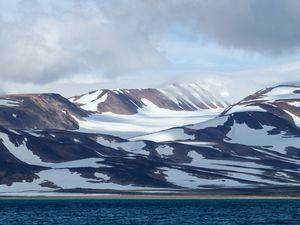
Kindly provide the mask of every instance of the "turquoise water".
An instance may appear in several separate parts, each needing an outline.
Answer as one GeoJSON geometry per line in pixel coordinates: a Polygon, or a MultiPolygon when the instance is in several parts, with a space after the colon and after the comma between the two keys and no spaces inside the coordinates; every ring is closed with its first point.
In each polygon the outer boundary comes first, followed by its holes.
{"type": "Polygon", "coordinates": [[[218,225],[229,225],[233,224],[248,225],[268,225],[279,224],[300,225],[300,200],[74,200],[66,199],[62,200],[46,199],[2,199],[0,202],[0,224],[11,225],[35,224],[80,225],[109,224],[116,225],[120,224],[125,225],[148,225],[153,224],[157,225],[174,224],[178,225],[191,224],[218,225]]]}

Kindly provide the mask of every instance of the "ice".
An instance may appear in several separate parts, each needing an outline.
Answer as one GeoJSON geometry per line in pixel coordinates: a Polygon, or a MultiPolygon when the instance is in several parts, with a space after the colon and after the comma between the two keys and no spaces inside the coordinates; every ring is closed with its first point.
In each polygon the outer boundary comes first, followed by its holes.
{"type": "Polygon", "coordinates": [[[208,120],[214,117],[220,113],[220,109],[218,110],[207,110],[187,112],[185,111],[177,111],[165,110],[155,111],[155,107],[140,111],[140,113],[132,115],[122,115],[118,114],[110,113],[93,114],[86,118],[79,119],[74,116],[73,117],[80,125],[79,131],[90,133],[97,133],[108,134],[121,137],[122,138],[129,138],[168,129],[173,127],[182,126],[189,124],[193,124],[208,120]]]}

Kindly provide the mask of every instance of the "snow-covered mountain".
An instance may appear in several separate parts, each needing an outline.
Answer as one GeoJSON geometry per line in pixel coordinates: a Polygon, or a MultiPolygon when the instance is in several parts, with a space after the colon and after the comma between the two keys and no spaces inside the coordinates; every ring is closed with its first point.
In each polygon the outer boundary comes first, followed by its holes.
{"type": "MultiPolygon", "coordinates": [[[[170,193],[186,192],[195,193],[200,190],[233,190],[240,195],[246,189],[255,192],[264,188],[275,188],[283,187],[287,190],[292,187],[298,188],[300,180],[300,129],[298,119],[300,115],[300,87],[294,86],[279,86],[262,90],[229,107],[214,118],[201,122],[204,118],[197,115],[187,125],[181,124],[175,120],[174,113],[195,113],[212,109],[205,109],[194,111],[163,109],[152,103],[147,105],[148,109],[138,108],[137,113],[128,115],[105,112],[88,112],[72,103],[66,103],[70,108],[63,107],[68,112],[62,113],[78,122],[79,130],[73,127],[64,129],[18,129],[0,124],[0,195],[43,193],[48,195],[52,193],[170,193]],[[102,134],[105,130],[98,127],[102,123],[108,126],[114,125],[116,130],[123,130],[122,126],[129,126],[131,122],[139,118],[142,122],[130,125],[132,130],[138,124],[145,129],[151,127],[151,123],[160,117],[165,118],[156,123],[176,124],[173,128],[157,132],[146,130],[146,135],[138,135],[128,139],[115,135],[102,134]],[[93,132],[82,127],[85,123],[94,128],[93,132]],[[114,124],[107,119],[110,114],[115,119],[114,124]],[[97,117],[97,123],[92,123],[92,117],[97,117]],[[154,117],[145,120],[151,113],[154,117]],[[128,117],[127,125],[122,122],[128,117]]],[[[6,96],[2,98],[3,110],[13,110],[13,104],[20,108],[21,102],[6,96]]],[[[44,109],[47,116],[51,117],[52,107],[61,105],[57,102],[50,105],[44,109]]],[[[11,118],[15,118],[12,111],[8,111],[11,118]]],[[[53,115],[59,114],[59,110],[54,110],[53,115]]],[[[124,127],[124,133],[128,133],[124,127]]]]}
{"type": "Polygon", "coordinates": [[[269,112],[277,116],[285,119],[295,124],[295,125],[299,125],[299,121],[300,113],[299,109],[300,105],[300,90],[299,86],[283,85],[278,86],[270,88],[266,88],[255,93],[249,96],[237,103],[227,108],[221,115],[227,115],[231,114],[235,112],[249,111],[260,112],[269,112]]]}
{"type": "Polygon", "coordinates": [[[93,91],[82,95],[70,98],[69,100],[78,105],[83,109],[89,111],[102,113],[105,112],[110,112],[116,114],[123,114],[127,115],[134,114],[151,109],[153,105],[162,110],[166,109],[174,111],[196,111],[204,109],[212,109],[223,108],[229,105],[221,96],[210,92],[201,87],[201,84],[197,83],[189,83],[187,84],[176,84],[170,85],[165,88],[159,89],[150,88],[144,89],[116,89],[110,90],[106,89],[93,91]]]}
{"type": "Polygon", "coordinates": [[[76,119],[80,127],[80,131],[96,133],[100,131],[106,134],[115,135],[126,138],[170,128],[176,126],[191,124],[207,120],[216,116],[224,110],[229,104],[221,96],[216,93],[211,92],[201,87],[200,83],[188,83],[190,84],[170,85],[163,89],[121,89],[107,90],[107,89],[95,91],[80,96],[69,98],[73,103],[90,113],[88,117],[76,119]]]}
{"type": "Polygon", "coordinates": [[[77,118],[86,117],[89,115],[88,113],[69,101],[65,98],[58,94],[21,94],[17,95],[4,95],[0,96],[0,125],[1,125],[7,128],[16,129],[78,129],[78,124],[74,118],[75,117],[77,118]]]}
{"type": "Polygon", "coordinates": [[[193,129],[198,128],[217,127],[224,124],[228,118],[232,118],[236,119],[238,123],[244,119],[249,127],[255,129],[259,129],[262,123],[269,125],[280,126],[279,121],[284,120],[290,127],[294,127],[296,130],[300,126],[299,122],[300,116],[300,86],[293,86],[281,85],[275,87],[263,89],[243,99],[239,102],[228,107],[218,116],[210,120],[193,125],[171,129],[143,136],[137,137],[134,139],[139,139],[143,138],[149,140],[153,140],[157,141],[156,137],[160,137],[162,141],[170,141],[179,139],[181,136],[169,134],[175,130],[193,129]],[[170,139],[164,139],[163,136],[168,136],[170,139]]]}
{"type": "Polygon", "coordinates": [[[175,128],[138,137],[132,138],[131,141],[139,141],[143,140],[154,141],[161,144],[175,143],[197,149],[186,153],[192,160],[187,164],[210,173],[221,173],[231,179],[243,179],[269,185],[298,185],[300,176],[300,129],[299,125],[300,111],[300,87],[294,86],[276,86],[278,87],[264,89],[227,108],[220,116],[205,122],[187,126],[175,128]]]}

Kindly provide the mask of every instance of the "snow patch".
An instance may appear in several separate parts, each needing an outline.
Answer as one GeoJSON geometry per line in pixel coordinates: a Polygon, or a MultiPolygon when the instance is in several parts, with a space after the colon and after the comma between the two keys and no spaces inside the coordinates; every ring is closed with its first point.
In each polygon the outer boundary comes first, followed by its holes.
{"type": "Polygon", "coordinates": [[[148,155],[151,154],[147,151],[143,149],[144,147],[145,149],[146,145],[143,141],[137,141],[119,142],[111,141],[107,140],[102,137],[98,137],[100,138],[97,138],[97,143],[98,143],[105,146],[116,149],[123,149],[123,150],[131,153],[144,155],[148,155]]]}
{"type": "Polygon", "coordinates": [[[4,133],[1,133],[0,135],[0,139],[2,139],[5,146],[9,151],[12,154],[17,158],[22,161],[29,164],[36,165],[43,165],[47,164],[48,166],[48,163],[43,162],[40,158],[27,148],[26,143],[27,139],[25,137],[24,141],[17,146],[10,141],[8,135],[4,133]]]}
{"type": "Polygon", "coordinates": [[[296,107],[300,107],[300,101],[297,101],[293,102],[288,102],[289,105],[296,107]]]}
{"type": "Polygon", "coordinates": [[[96,91],[90,94],[86,94],[74,101],[76,102],[76,103],[85,105],[86,104],[87,104],[95,100],[97,100],[98,96],[102,93],[102,90],[98,90],[100,91],[96,91]]]}
{"type": "Polygon", "coordinates": [[[234,180],[228,179],[212,179],[200,178],[183,171],[177,169],[161,167],[161,169],[166,176],[166,180],[169,182],[181,187],[190,188],[198,188],[202,186],[202,187],[206,188],[205,186],[213,185],[231,187],[242,186],[243,184],[234,180]]]}
{"type": "Polygon", "coordinates": [[[75,143],[81,143],[81,141],[79,139],[75,138],[73,139],[75,143]]]}
{"type": "Polygon", "coordinates": [[[124,115],[109,113],[110,112],[98,114],[96,113],[91,115],[87,118],[79,119],[74,116],[73,117],[78,123],[80,127],[78,131],[89,133],[99,133],[112,135],[121,137],[122,138],[129,138],[168,129],[174,127],[183,126],[189,124],[193,124],[208,120],[218,115],[221,111],[219,110],[205,110],[189,112],[183,111],[170,111],[172,110],[161,112],[164,111],[160,109],[161,111],[151,114],[150,111],[144,110],[137,114],[131,115],[124,115]]]}
{"type": "Polygon", "coordinates": [[[102,179],[102,180],[106,181],[110,180],[110,177],[107,175],[102,173],[96,172],[94,175],[98,178],[102,179]]]}
{"type": "Polygon", "coordinates": [[[19,106],[20,103],[17,101],[10,100],[4,99],[0,99],[0,105],[3,106],[11,107],[14,106],[19,106]]]}
{"type": "Polygon", "coordinates": [[[253,129],[249,128],[246,124],[239,124],[235,123],[231,128],[231,129],[227,135],[229,139],[225,139],[226,142],[235,143],[246,145],[255,146],[260,146],[286,155],[286,147],[292,147],[299,148],[300,144],[300,138],[298,137],[290,136],[282,134],[271,135],[267,133],[276,127],[268,126],[264,125],[262,129],[253,129]]]}
{"type": "Polygon", "coordinates": [[[94,100],[89,103],[86,104],[80,107],[83,108],[85,110],[90,111],[94,111],[94,112],[98,111],[98,105],[103,102],[105,102],[108,96],[108,94],[106,93],[98,99],[94,100]]]}
{"type": "Polygon", "coordinates": [[[169,146],[170,145],[160,145],[160,146],[156,148],[156,151],[162,156],[168,156],[173,155],[173,152],[174,148],[169,146]]]}
{"type": "Polygon", "coordinates": [[[299,127],[300,127],[300,117],[297,116],[287,110],[284,110],[287,114],[291,116],[293,120],[295,125],[299,127]]]}
{"type": "Polygon", "coordinates": [[[277,87],[272,89],[272,90],[265,94],[260,97],[259,99],[267,101],[272,101],[285,100],[296,99],[300,99],[300,93],[295,93],[295,91],[299,91],[300,89],[299,87],[295,87],[287,86],[288,87],[282,86],[284,87],[277,87]]]}

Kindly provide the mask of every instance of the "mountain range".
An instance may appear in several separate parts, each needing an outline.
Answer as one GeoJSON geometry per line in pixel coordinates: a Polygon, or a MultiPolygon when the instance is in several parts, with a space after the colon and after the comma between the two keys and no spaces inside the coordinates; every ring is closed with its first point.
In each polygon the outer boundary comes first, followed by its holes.
{"type": "Polygon", "coordinates": [[[77,193],[100,194],[109,193],[128,194],[139,193],[148,194],[158,193],[162,194],[191,193],[259,193],[280,192],[287,193],[299,189],[300,173],[300,86],[283,85],[261,90],[231,105],[217,93],[205,89],[198,83],[176,84],[160,89],[103,89],[72,97],[67,99],[58,94],[21,94],[0,96],[0,195],[52,195],[77,193]]]}

